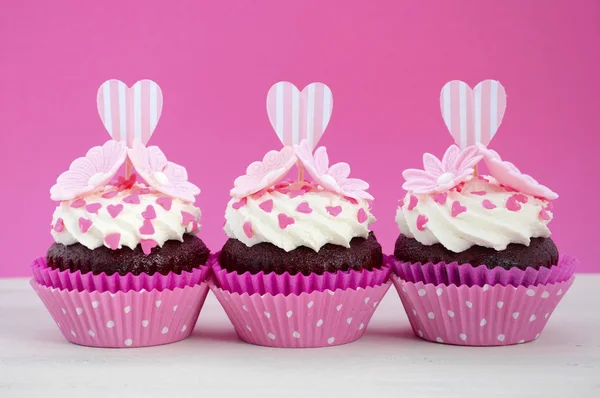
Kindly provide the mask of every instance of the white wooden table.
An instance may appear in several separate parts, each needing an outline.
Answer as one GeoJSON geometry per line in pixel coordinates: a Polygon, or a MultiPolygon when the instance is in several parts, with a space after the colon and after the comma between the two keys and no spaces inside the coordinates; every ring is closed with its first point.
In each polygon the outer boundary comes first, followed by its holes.
{"type": "Polygon", "coordinates": [[[462,397],[600,397],[600,275],[579,275],[574,285],[559,306],[539,340],[523,345],[492,348],[455,347],[425,342],[413,336],[396,291],[392,288],[378,309],[366,333],[361,340],[345,346],[300,350],[272,349],[249,345],[238,340],[228,320],[214,297],[209,295],[193,335],[185,341],[165,346],[136,349],[102,349],[81,347],[68,343],[62,336],[41,302],[24,279],[0,280],[0,397],[62,397],[167,397],[321,397],[462,397]]]}

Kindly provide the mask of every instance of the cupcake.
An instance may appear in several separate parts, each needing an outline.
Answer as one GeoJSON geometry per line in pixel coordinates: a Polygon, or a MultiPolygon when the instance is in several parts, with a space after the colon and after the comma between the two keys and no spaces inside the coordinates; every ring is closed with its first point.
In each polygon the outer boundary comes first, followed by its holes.
{"type": "Polygon", "coordinates": [[[317,132],[316,125],[325,127],[327,123],[310,123],[310,115],[330,114],[331,109],[323,108],[331,99],[323,101],[322,96],[332,95],[326,85],[314,82],[301,92],[290,83],[281,82],[272,87],[267,101],[272,123],[285,146],[281,151],[269,151],[262,160],[251,164],[244,175],[236,179],[225,214],[225,232],[229,238],[220,252],[212,258],[215,281],[213,290],[229,317],[239,337],[248,343],[277,347],[317,347],[344,344],[356,340],[363,334],[374,311],[389,287],[390,267],[385,264],[380,244],[368,227],[375,221],[370,205],[371,195],[366,192],[368,183],[349,177],[350,167],[345,163],[338,163],[330,166],[326,149],[322,147],[312,151],[323,131],[317,132]],[[284,98],[272,99],[272,95],[286,95],[298,97],[300,112],[296,120],[278,122],[269,104],[279,102],[281,118],[294,113],[284,105],[293,103],[284,98]],[[318,98],[311,103],[317,108],[307,112],[306,97],[311,93],[318,98]],[[296,164],[298,168],[298,179],[284,179],[296,164]],[[316,130],[311,133],[301,128],[313,124],[316,130]],[[286,125],[298,132],[294,135],[284,129],[286,125]]]}
{"type": "MultiPolygon", "coordinates": [[[[32,285],[50,312],[64,336],[73,343],[99,347],[137,347],[164,344],[187,338],[193,329],[208,291],[207,279],[211,268],[206,265],[210,252],[198,236],[201,212],[194,204],[199,189],[188,181],[185,168],[169,161],[157,146],[144,146],[151,132],[145,130],[150,127],[142,123],[142,133],[135,135],[135,127],[122,133],[122,140],[111,140],[88,151],[86,155],[73,161],[68,171],[61,174],[50,191],[52,200],[58,203],[52,219],[51,232],[54,241],[45,256],[34,261],[32,285]],[[117,175],[123,167],[126,175],[117,175]]],[[[157,94],[160,90],[154,82],[143,81],[126,90],[157,94]],[[152,85],[153,90],[144,90],[144,86],[152,85]]],[[[100,91],[121,85],[119,81],[109,81],[102,86],[100,91]]],[[[113,104],[115,114],[119,108],[118,104],[113,104]]],[[[134,115],[121,115],[125,119],[134,115]]]]}
{"type": "Polygon", "coordinates": [[[497,81],[484,81],[472,91],[464,82],[452,81],[442,89],[442,109],[445,121],[457,144],[449,147],[441,160],[427,152],[423,157],[424,170],[408,169],[403,172],[405,196],[399,203],[396,219],[400,232],[394,251],[393,278],[415,334],[427,340],[458,345],[505,345],[527,342],[538,338],[553,311],[573,281],[573,273],[578,261],[560,253],[550,236],[549,224],[553,218],[552,201],[559,196],[529,175],[523,174],[512,163],[502,160],[499,154],[487,146],[500,124],[506,105],[504,89],[497,81]],[[490,175],[478,174],[478,164],[485,164],[490,175]]]}

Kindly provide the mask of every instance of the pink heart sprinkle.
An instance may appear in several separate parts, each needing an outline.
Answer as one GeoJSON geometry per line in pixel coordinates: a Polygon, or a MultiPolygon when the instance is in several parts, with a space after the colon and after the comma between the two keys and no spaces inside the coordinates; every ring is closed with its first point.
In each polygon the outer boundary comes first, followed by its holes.
{"type": "Polygon", "coordinates": [[[145,219],[142,226],[139,230],[140,233],[144,235],[151,235],[155,233],[155,230],[152,224],[151,220],[145,219]]]}
{"type": "Polygon", "coordinates": [[[155,240],[151,239],[140,239],[140,243],[142,250],[145,255],[147,255],[151,254],[151,249],[157,246],[158,244],[155,240]]]}
{"type": "Polygon", "coordinates": [[[232,209],[238,210],[245,205],[246,205],[247,201],[247,197],[245,197],[241,199],[237,202],[234,202],[232,206],[234,208],[232,209]]]}
{"type": "Polygon", "coordinates": [[[528,197],[522,194],[516,194],[512,196],[516,199],[515,200],[521,203],[527,203],[528,201],[528,197]]]}
{"type": "Polygon", "coordinates": [[[294,198],[301,195],[305,194],[305,191],[301,190],[292,190],[288,192],[288,194],[290,198],[294,198]]]}
{"type": "Polygon", "coordinates": [[[106,235],[104,240],[108,247],[112,249],[113,250],[117,250],[120,242],[120,233],[112,233],[107,235],[106,235]]]}
{"type": "Polygon", "coordinates": [[[259,207],[264,211],[268,213],[269,213],[272,211],[273,207],[273,200],[271,199],[269,199],[259,204],[259,207]]]}
{"type": "Polygon", "coordinates": [[[274,189],[278,190],[279,189],[286,188],[290,186],[290,183],[286,181],[282,181],[274,186],[274,189]]]}
{"type": "Polygon", "coordinates": [[[62,218],[58,218],[53,228],[55,232],[59,232],[59,233],[64,231],[64,222],[62,218]]]}
{"type": "Polygon", "coordinates": [[[470,193],[474,195],[483,196],[487,194],[487,192],[485,191],[473,191],[470,193]]]}
{"type": "Polygon", "coordinates": [[[502,186],[500,187],[502,187],[508,192],[519,192],[513,188],[509,186],[500,185],[502,186]]]}
{"type": "Polygon", "coordinates": [[[293,218],[286,215],[282,213],[281,212],[278,216],[279,225],[281,229],[284,229],[288,226],[295,223],[295,221],[293,218]]]}
{"type": "Polygon", "coordinates": [[[93,222],[90,220],[80,217],[78,221],[79,227],[82,233],[86,233],[89,229],[91,226],[93,222]]]}
{"type": "Polygon", "coordinates": [[[130,204],[139,204],[140,202],[139,196],[136,194],[132,194],[123,198],[123,202],[130,204]]]}
{"type": "Polygon", "coordinates": [[[261,190],[257,192],[252,195],[253,198],[256,199],[262,196],[268,192],[268,190],[266,187],[265,189],[261,189],[261,190]]]}
{"type": "Polygon", "coordinates": [[[118,193],[118,191],[110,191],[100,195],[103,197],[101,198],[109,199],[115,197],[118,193]]]}
{"type": "Polygon", "coordinates": [[[488,182],[490,181],[485,177],[481,175],[480,175],[476,177],[480,180],[482,180],[488,182]]]}
{"type": "Polygon", "coordinates": [[[417,229],[420,231],[424,231],[425,230],[424,225],[428,222],[428,218],[424,215],[418,215],[416,222],[417,229]]]}
{"type": "Polygon", "coordinates": [[[363,222],[367,221],[368,218],[366,212],[363,208],[360,208],[357,214],[357,218],[359,223],[363,223],[363,222]]]}
{"type": "Polygon", "coordinates": [[[248,221],[243,224],[243,229],[246,235],[249,239],[251,239],[253,235],[252,225],[251,222],[248,221]]]}
{"type": "Polygon", "coordinates": [[[309,214],[313,211],[312,209],[307,202],[302,202],[297,206],[296,211],[300,212],[301,213],[309,214]]]}
{"type": "Polygon", "coordinates": [[[151,193],[151,190],[149,188],[145,187],[143,188],[137,188],[133,190],[133,193],[140,195],[149,194],[151,193]]]}
{"type": "Polygon", "coordinates": [[[482,204],[485,209],[490,209],[488,210],[494,209],[498,206],[495,205],[490,201],[486,199],[482,202],[482,204]]]}
{"type": "Polygon", "coordinates": [[[542,208],[540,212],[540,216],[542,220],[546,221],[550,220],[550,216],[546,209],[542,208]]]}
{"type": "Polygon", "coordinates": [[[354,198],[345,196],[344,198],[352,204],[354,205],[358,205],[358,201],[354,198]]]}
{"type": "Polygon", "coordinates": [[[509,197],[506,203],[506,207],[509,211],[513,211],[515,212],[520,210],[521,208],[521,204],[516,200],[514,196],[510,196],[512,197],[509,197]]]}
{"type": "Polygon", "coordinates": [[[328,213],[334,217],[337,217],[342,211],[342,207],[338,205],[339,206],[327,206],[326,209],[328,213]]]}
{"type": "Polygon", "coordinates": [[[116,218],[120,213],[123,209],[124,206],[122,204],[112,205],[112,204],[107,206],[107,210],[109,214],[110,214],[112,218],[116,218]]]}
{"type": "Polygon", "coordinates": [[[547,202],[546,209],[550,211],[552,211],[554,207],[552,202],[547,202]]]}
{"type": "Polygon", "coordinates": [[[462,213],[467,211],[467,208],[461,205],[459,201],[454,201],[452,206],[451,215],[452,217],[456,217],[462,213]]]}
{"type": "Polygon", "coordinates": [[[196,221],[196,217],[192,214],[188,212],[185,211],[181,211],[182,219],[182,224],[185,228],[186,227],[191,223],[196,221]]]}
{"type": "Polygon", "coordinates": [[[313,186],[311,185],[303,185],[301,188],[301,190],[305,192],[306,194],[306,192],[310,192],[313,188],[313,186]]]}
{"type": "Polygon", "coordinates": [[[156,203],[168,211],[171,209],[172,203],[172,198],[168,197],[161,197],[156,200],[156,203]]]}
{"type": "Polygon", "coordinates": [[[447,197],[448,196],[447,192],[443,192],[445,193],[439,193],[434,196],[434,201],[441,205],[443,205],[446,203],[447,197]]]}
{"type": "Polygon", "coordinates": [[[80,208],[85,206],[86,204],[85,200],[83,199],[78,199],[71,203],[70,207],[73,208],[80,208]]]}
{"type": "Polygon", "coordinates": [[[411,211],[417,206],[418,202],[417,196],[411,195],[409,199],[409,204],[407,208],[410,212],[411,211]]]}
{"type": "Polygon", "coordinates": [[[154,208],[152,205],[148,205],[146,208],[146,210],[141,214],[143,218],[148,220],[155,219],[156,219],[157,216],[154,208]]]}
{"type": "Polygon", "coordinates": [[[98,211],[102,206],[102,204],[98,203],[93,203],[85,206],[86,210],[86,211],[92,214],[96,214],[98,211]]]}

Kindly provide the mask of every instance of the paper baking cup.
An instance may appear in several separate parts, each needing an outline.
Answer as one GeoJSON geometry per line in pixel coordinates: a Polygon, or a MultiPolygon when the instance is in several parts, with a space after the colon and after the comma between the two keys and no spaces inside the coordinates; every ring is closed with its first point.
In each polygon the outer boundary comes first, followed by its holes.
{"type": "Polygon", "coordinates": [[[170,290],[134,291],[112,293],[95,291],[90,292],[60,289],[39,285],[33,278],[30,283],[50,313],[65,338],[72,343],[86,346],[119,348],[153,346],[171,343],[187,338],[193,330],[208,292],[208,283],[170,290]]]}
{"type": "Polygon", "coordinates": [[[356,289],[315,291],[298,295],[242,294],[226,291],[212,284],[211,288],[227,314],[241,340],[253,344],[264,346],[284,348],[308,348],[334,346],[349,343],[361,337],[379,303],[391,285],[390,280],[383,285],[356,289]]]}
{"type": "Polygon", "coordinates": [[[186,286],[194,286],[204,281],[210,276],[211,268],[207,265],[201,266],[189,272],[183,271],[180,275],[172,272],[165,275],[158,273],[150,275],[143,273],[139,275],[128,274],[123,277],[117,273],[109,276],[104,273],[95,275],[90,272],[84,273],[77,271],[51,269],[47,265],[45,258],[41,257],[33,262],[32,267],[35,281],[44,286],[67,290],[109,292],[114,293],[118,292],[159,290],[182,288],[186,286]]]}
{"type": "Polygon", "coordinates": [[[553,284],[524,287],[504,286],[498,285],[472,286],[440,285],[406,282],[395,276],[391,277],[399,294],[414,332],[417,336],[433,342],[469,346],[501,346],[528,342],[538,338],[557,305],[574,281],[575,276],[566,281],[553,284]]]}
{"type": "Polygon", "coordinates": [[[424,264],[403,262],[393,258],[389,260],[394,273],[404,280],[415,283],[420,282],[433,284],[479,286],[490,285],[515,286],[534,286],[546,284],[552,284],[569,280],[573,274],[579,262],[576,258],[568,256],[561,256],[558,264],[551,267],[541,267],[537,270],[529,266],[524,270],[513,268],[507,270],[499,266],[489,270],[484,264],[475,267],[470,264],[459,264],[455,262],[449,264],[442,262],[437,264],[429,263],[424,264]]]}
{"type": "Polygon", "coordinates": [[[386,257],[383,265],[380,269],[355,271],[357,270],[330,272],[321,275],[313,274],[307,276],[302,274],[291,275],[287,272],[280,274],[273,272],[267,273],[261,272],[254,274],[247,272],[240,274],[236,272],[229,272],[221,267],[218,262],[219,252],[210,258],[208,264],[212,266],[217,286],[230,292],[254,294],[289,295],[295,295],[317,291],[321,292],[327,290],[367,288],[386,283],[392,271],[387,261],[392,261],[386,257]]]}

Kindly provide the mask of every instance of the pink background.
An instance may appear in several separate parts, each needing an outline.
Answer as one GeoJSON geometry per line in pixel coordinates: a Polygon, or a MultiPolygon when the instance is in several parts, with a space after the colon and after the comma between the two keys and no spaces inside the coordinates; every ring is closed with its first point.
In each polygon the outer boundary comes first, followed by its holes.
{"type": "Polygon", "coordinates": [[[0,165],[2,180],[0,241],[3,253],[0,276],[25,276],[32,258],[43,255],[52,241],[48,230],[54,204],[49,198],[48,189],[74,158],[108,139],[96,111],[95,94],[101,82],[116,77],[130,84],[145,77],[159,82],[166,98],[162,117],[151,143],[160,145],[169,158],[187,166],[191,180],[204,190],[198,200],[203,212],[201,236],[214,251],[224,243],[223,214],[233,179],[244,171],[247,164],[279,144],[266,115],[265,100],[268,87],[280,80],[289,80],[301,87],[313,81],[325,81],[334,92],[334,113],[323,141],[333,161],[349,161],[355,176],[370,181],[376,201],[374,211],[379,220],[373,227],[388,253],[398,233],[394,218],[396,202],[401,196],[401,170],[420,166],[423,151],[440,155],[451,142],[440,115],[438,99],[441,86],[448,80],[461,79],[473,85],[486,78],[500,79],[509,94],[507,116],[491,147],[562,195],[555,203],[554,237],[562,252],[577,254],[583,262],[580,271],[600,272],[589,236],[594,237],[599,220],[595,197],[600,163],[597,118],[600,107],[600,60],[598,42],[600,35],[600,3],[594,0],[535,1],[344,1],[258,1],[175,1],[166,6],[164,1],[66,1],[44,2],[26,0],[3,5],[0,15],[0,165]]]}

